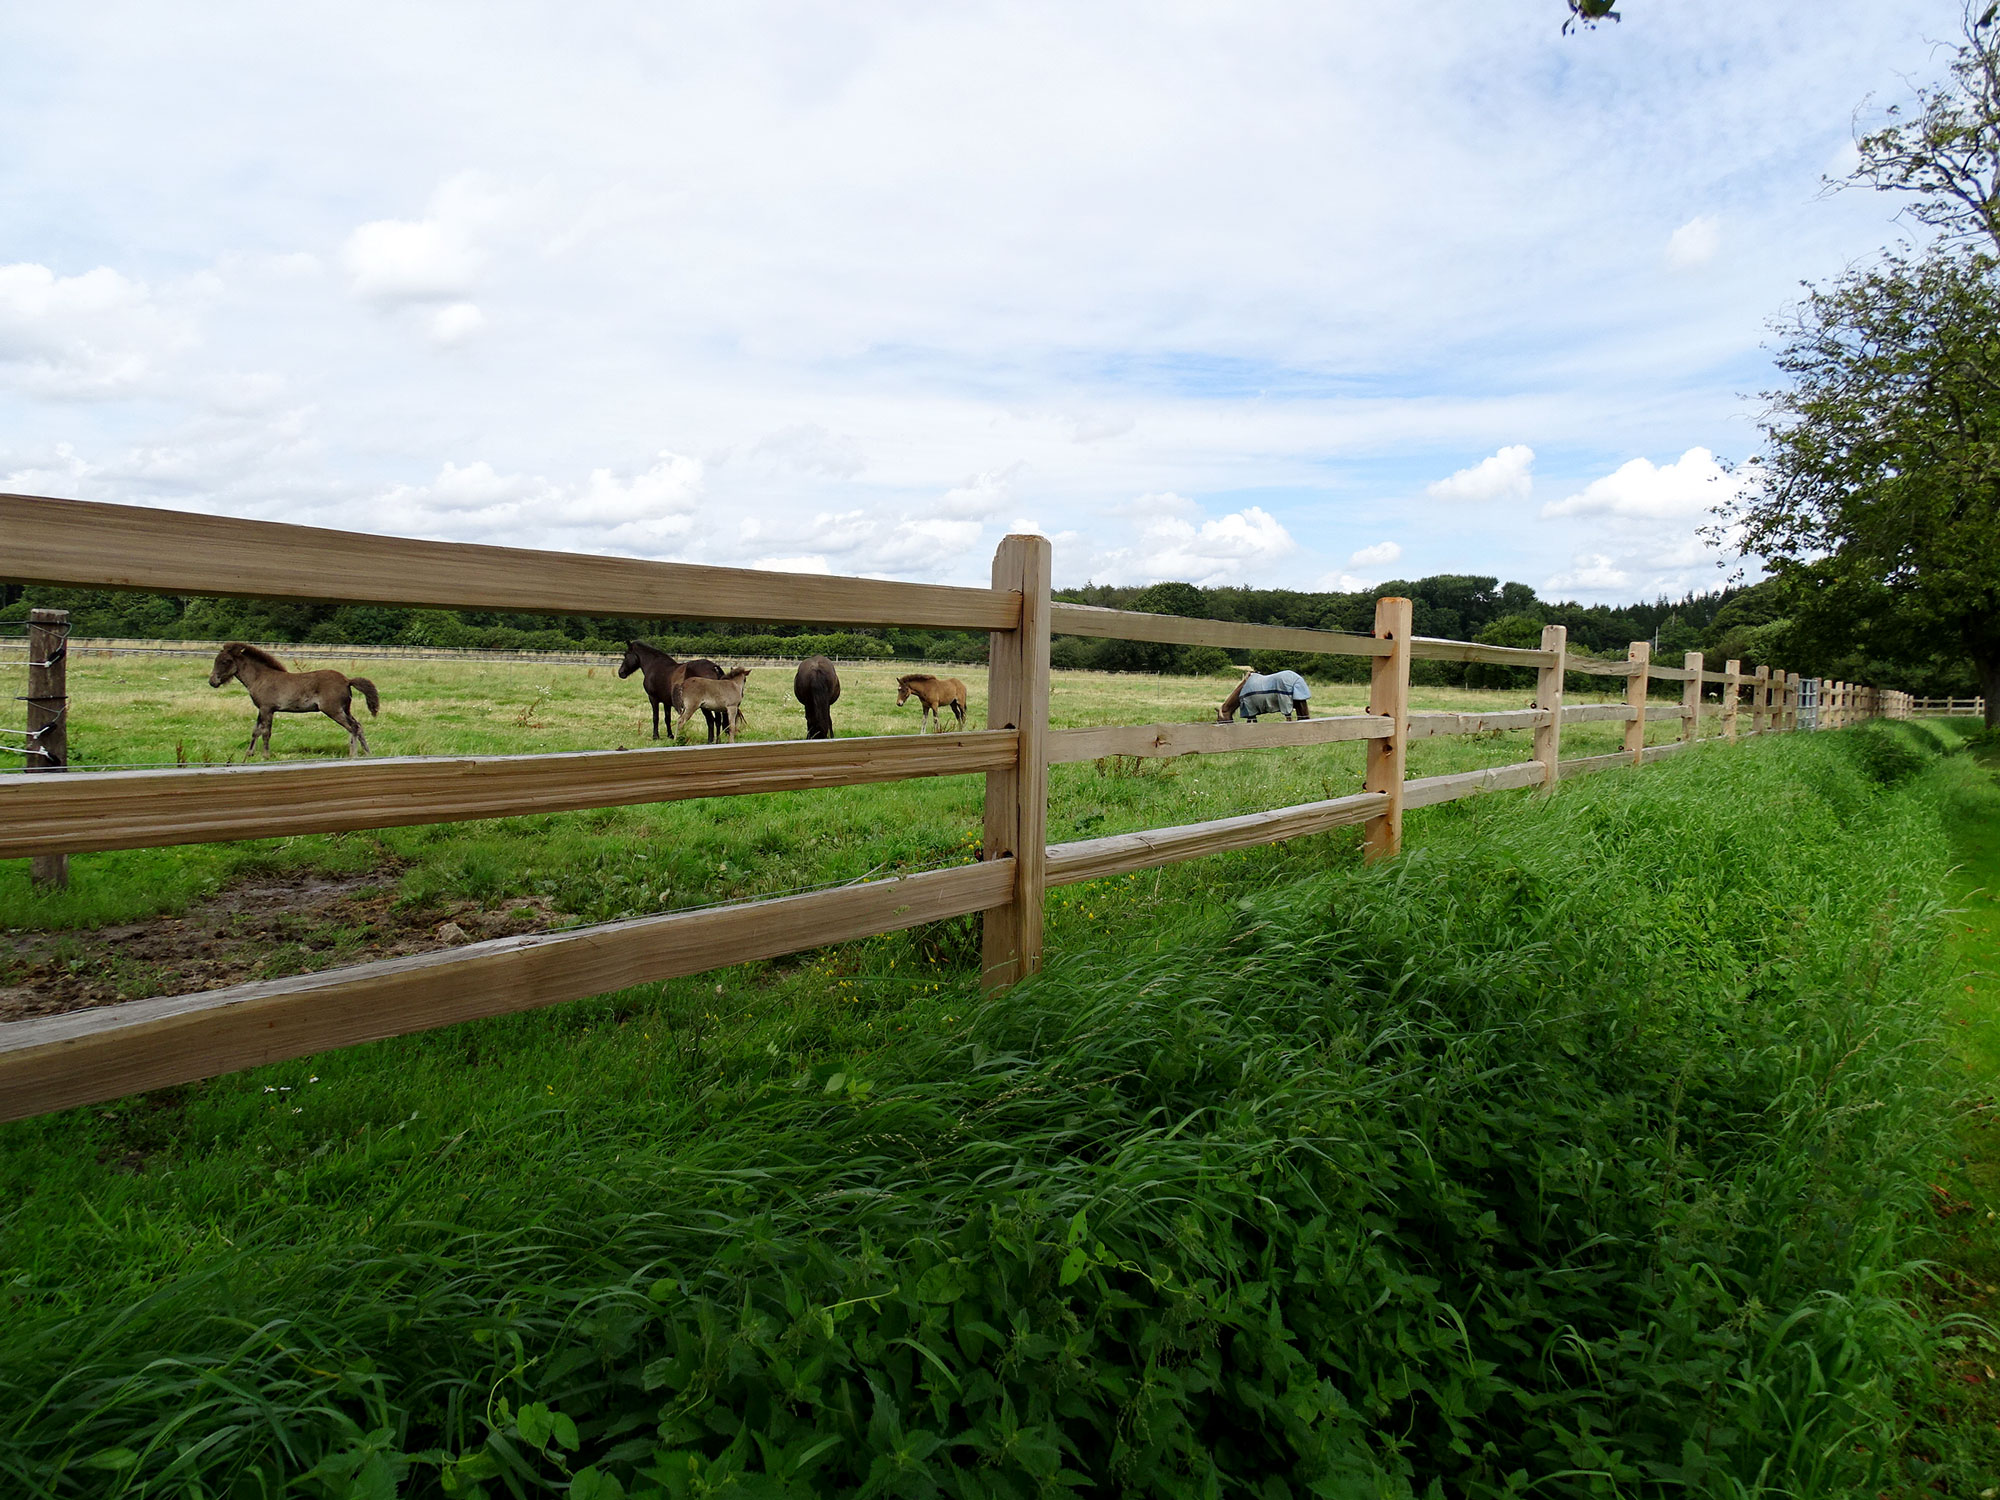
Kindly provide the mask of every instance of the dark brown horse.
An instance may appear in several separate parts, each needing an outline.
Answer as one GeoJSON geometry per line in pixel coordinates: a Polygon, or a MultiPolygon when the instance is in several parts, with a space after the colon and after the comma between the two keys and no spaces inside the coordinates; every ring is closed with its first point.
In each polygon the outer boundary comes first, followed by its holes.
{"type": "Polygon", "coordinates": [[[934,720],[938,731],[943,732],[941,709],[949,706],[955,713],[958,726],[962,730],[966,721],[967,697],[964,682],[954,678],[939,678],[929,674],[909,674],[899,678],[898,707],[914,695],[920,700],[922,723],[927,726],[934,720]]]}
{"type": "Polygon", "coordinates": [[[823,655],[815,655],[801,662],[795,675],[793,690],[796,698],[803,707],[808,729],[807,739],[832,739],[834,734],[830,708],[840,697],[840,683],[833,663],[823,655]]]}
{"type": "MultiPolygon", "coordinates": [[[[724,673],[717,663],[707,659],[696,659],[683,663],[664,651],[639,640],[628,640],[626,652],[617,673],[621,680],[639,671],[652,708],[654,739],[660,739],[660,719],[662,708],[666,709],[668,737],[674,738],[673,713],[678,705],[674,692],[684,677],[722,678],[724,673]]],[[[717,712],[704,710],[712,741],[723,726],[717,712]]]]}
{"type": "Polygon", "coordinates": [[[233,678],[243,683],[259,712],[247,751],[253,755],[261,735],[267,759],[271,757],[270,736],[275,713],[323,712],[350,734],[349,755],[369,753],[362,727],[351,711],[352,692],[357,689],[364,695],[371,717],[380,713],[377,689],[371,681],[329,669],[304,672],[290,672],[277,658],[255,646],[240,642],[229,642],[217,653],[209,680],[211,687],[221,687],[233,678]]]}

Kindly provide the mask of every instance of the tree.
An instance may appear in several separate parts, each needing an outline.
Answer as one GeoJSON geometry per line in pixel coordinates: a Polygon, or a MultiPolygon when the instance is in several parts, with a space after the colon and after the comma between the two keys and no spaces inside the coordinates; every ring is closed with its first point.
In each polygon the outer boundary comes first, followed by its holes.
{"type": "Polygon", "coordinates": [[[2000,724],[2000,262],[1985,254],[1944,249],[1917,257],[1893,257],[1811,293],[1790,327],[1777,363],[1794,383],[1767,396],[1766,452],[1754,481],[1727,513],[1741,525],[1740,546],[1769,560],[1799,638],[1849,645],[1892,660],[1923,661],[1953,641],[1972,663],[1986,698],[1988,726],[2000,724]]]}
{"type": "Polygon", "coordinates": [[[1856,139],[1860,161],[1850,181],[1882,191],[1912,194],[1911,218],[1938,231],[1944,246],[1961,248],[1971,243],[2000,252],[2000,48],[1996,16],[2000,16],[2000,3],[1972,0],[1961,19],[1962,40],[1945,81],[1917,88],[1911,112],[1894,105],[1887,111],[1889,123],[1856,139]]]}

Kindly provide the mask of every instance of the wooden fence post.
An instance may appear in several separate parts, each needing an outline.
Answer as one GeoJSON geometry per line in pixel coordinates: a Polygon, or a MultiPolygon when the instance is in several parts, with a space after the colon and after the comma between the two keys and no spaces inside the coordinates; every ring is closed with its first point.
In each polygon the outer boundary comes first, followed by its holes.
{"type": "Polygon", "coordinates": [[[1012,857],[1016,865],[1012,901],[983,913],[982,987],[1001,988],[1037,972],[1041,966],[1047,839],[1048,767],[1046,745],[1048,714],[1052,546],[1043,535],[1010,534],[1002,539],[992,564],[992,587],[1020,594],[1022,615],[1018,629],[990,633],[987,728],[1018,730],[1018,758],[1012,771],[988,772],[985,794],[983,858],[1012,857]]]}
{"type": "Polygon", "coordinates": [[[1626,703],[1633,712],[1625,727],[1624,750],[1631,755],[1631,763],[1636,766],[1642,763],[1646,731],[1646,712],[1650,682],[1649,673],[1651,647],[1648,641],[1631,642],[1628,651],[1628,661],[1633,669],[1627,680],[1626,703]]]}
{"type": "MultiPolygon", "coordinates": [[[[27,639],[26,744],[25,769],[31,772],[62,772],[68,767],[66,665],[69,613],[62,609],[32,609],[29,614],[27,639]]],[[[66,888],[69,878],[68,855],[38,855],[31,858],[30,875],[32,884],[66,888]]]]}
{"type": "Polygon", "coordinates": [[[1374,636],[1394,642],[1392,653],[1372,658],[1369,712],[1392,720],[1391,736],[1367,741],[1365,791],[1387,793],[1390,802],[1384,812],[1364,824],[1364,855],[1371,861],[1398,854],[1401,848],[1403,799],[1408,737],[1408,704],[1413,608],[1411,599],[1391,596],[1377,599],[1374,636]]]}
{"type": "Polygon", "coordinates": [[[1737,720],[1741,694],[1741,660],[1730,659],[1725,662],[1722,732],[1728,742],[1735,743],[1738,737],[1737,720]]]}
{"type": "Polygon", "coordinates": [[[1550,713],[1549,722],[1535,730],[1533,740],[1533,758],[1544,764],[1543,785],[1553,787],[1557,784],[1559,773],[1567,631],[1564,625],[1548,625],[1542,630],[1541,649],[1555,654],[1554,664],[1538,668],[1535,706],[1550,713]]]}
{"type": "Polygon", "coordinates": [[[1795,730],[1797,726],[1797,710],[1800,675],[1795,672],[1787,671],[1780,674],[1783,680],[1781,727],[1788,732],[1795,730]]]}
{"type": "Polygon", "coordinates": [[[1751,687],[1751,735],[1765,733],[1767,721],[1766,716],[1769,688],[1769,669],[1767,665],[1760,665],[1754,671],[1751,687]]]}
{"type": "Polygon", "coordinates": [[[1704,653],[1693,651],[1684,654],[1683,666],[1690,676],[1683,686],[1681,740],[1690,744],[1699,738],[1699,721],[1702,699],[1702,676],[1704,665],[1704,653]]]}

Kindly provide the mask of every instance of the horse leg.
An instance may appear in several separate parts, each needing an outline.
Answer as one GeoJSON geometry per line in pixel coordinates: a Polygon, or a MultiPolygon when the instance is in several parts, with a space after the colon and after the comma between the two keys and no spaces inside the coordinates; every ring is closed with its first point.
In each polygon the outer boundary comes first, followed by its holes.
{"type": "Polygon", "coordinates": [[[349,732],[350,738],[348,757],[353,758],[358,753],[364,757],[369,754],[362,727],[349,708],[325,708],[321,711],[349,732]]]}
{"type": "MultiPolygon", "coordinates": [[[[660,717],[661,705],[660,700],[649,695],[649,699],[652,715],[652,738],[657,741],[660,737],[660,717]]],[[[672,712],[670,704],[667,710],[669,738],[672,732],[672,712]]]]}
{"type": "Polygon", "coordinates": [[[260,708],[257,722],[253,729],[249,750],[246,756],[253,755],[260,735],[262,737],[266,759],[272,758],[270,738],[275,713],[274,709],[260,708]]]}

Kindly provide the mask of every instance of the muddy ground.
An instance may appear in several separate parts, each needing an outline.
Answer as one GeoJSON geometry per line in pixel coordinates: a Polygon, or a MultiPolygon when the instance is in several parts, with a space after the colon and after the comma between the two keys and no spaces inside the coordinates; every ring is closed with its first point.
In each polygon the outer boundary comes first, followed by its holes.
{"type": "Polygon", "coordinates": [[[231,887],[180,915],[75,932],[0,931],[0,1023],[162,995],[183,994],[366,960],[403,955],[559,926],[567,922],[542,898],[510,898],[487,907],[469,901],[415,907],[398,903],[395,868],[380,868],[360,877],[313,874],[262,876],[231,887]]]}

